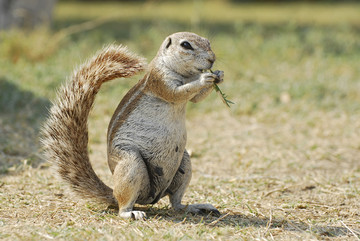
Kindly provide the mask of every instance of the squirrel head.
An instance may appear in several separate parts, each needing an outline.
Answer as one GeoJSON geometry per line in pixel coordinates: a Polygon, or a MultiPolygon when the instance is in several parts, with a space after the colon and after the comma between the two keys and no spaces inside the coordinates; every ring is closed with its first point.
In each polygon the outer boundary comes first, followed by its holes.
{"type": "Polygon", "coordinates": [[[171,35],[166,38],[162,44],[157,55],[156,60],[157,64],[161,64],[163,68],[164,67],[169,71],[174,72],[184,77],[192,77],[201,74],[205,70],[211,69],[212,66],[215,61],[215,55],[211,49],[209,40],[198,35],[193,33],[187,32],[179,32],[171,35]]]}

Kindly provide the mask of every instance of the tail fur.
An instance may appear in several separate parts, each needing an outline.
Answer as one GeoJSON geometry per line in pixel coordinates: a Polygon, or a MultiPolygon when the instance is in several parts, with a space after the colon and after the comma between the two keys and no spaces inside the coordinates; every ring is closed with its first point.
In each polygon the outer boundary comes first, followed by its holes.
{"type": "Polygon", "coordinates": [[[129,52],[126,47],[112,45],[105,48],[89,61],[79,68],[74,74],[71,80],[61,87],[50,111],[49,116],[42,129],[42,142],[45,152],[45,156],[55,167],[58,173],[63,180],[68,183],[73,191],[84,198],[90,198],[103,203],[112,204],[116,204],[112,189],[101,181],[94,171],[89,160],[88,149],[88,131],[87,122],[89,113],[93,105],[95,97],[103,83],[112,79],[122,77],[129,77],[145,69],[145,60],[129,52]]]}

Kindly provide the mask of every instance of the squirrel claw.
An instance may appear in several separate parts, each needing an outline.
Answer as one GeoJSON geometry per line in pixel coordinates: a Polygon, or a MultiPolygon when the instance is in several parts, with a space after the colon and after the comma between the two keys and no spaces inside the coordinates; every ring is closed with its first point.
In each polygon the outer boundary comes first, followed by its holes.
{"type": "Polygon", "coordinates": [[[224,76],[224,72],[219,70],[215,70],[217,71],[211,72],[216,75],[215,81],[213,81],[217,84],[221,83],[222,81],[223,83],[224,76]]]}
{"type": "Polygon", "coordinates": [[[186,211],[191,213],[203,215],[206,214],[212,214],[216,216],[220,216],[221,214],[213,205],[209,204],[192,204],[187,206],[186,211]]]}
{"type": "Polygon", "coordinates": [[[202,80],[203,81],[206,83],[221,83],[223,80],[223,71],[219,71],[219,73],[213,72],[215,73],[203,73],[202,80]]]}
{"type": "Polygon", "coordinates": [[[222,82],[223,82],[224,75],[224,71],[219,71],[221,70],[212,71],[210,68],[210,72],[216,76],[214,79],[214,83],[217,84],[221,83],[222,82]]]}
{"type": "Polygon", "coordinates": [[[122,218],[124,218],[136,220],[144,220],[146,217],[146,213],[142,211],[121,211],[123,212],[119,212],[119,216],[122,218]]]}

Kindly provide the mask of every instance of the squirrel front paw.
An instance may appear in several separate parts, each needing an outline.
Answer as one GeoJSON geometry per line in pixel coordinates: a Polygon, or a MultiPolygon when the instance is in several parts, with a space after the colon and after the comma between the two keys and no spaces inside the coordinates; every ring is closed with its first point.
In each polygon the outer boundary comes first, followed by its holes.
{"type": "Polygon", "coordinates": [[[222,82],[223,82],[224,78],[224,72],[219,70],[215,70],[217,71],[211,72],[202,73],[201,78],[200,76],[200,81],[205,85],[210,85],[214,83],[218,84],[222,82]]]}
{"type": "Polygon", "coordinates": [[[212,73],[216,75],[216,78],[214,82],[217,84],[222,83],[224,80],[224,71],[217,70],[213,72],[212,73]]]}

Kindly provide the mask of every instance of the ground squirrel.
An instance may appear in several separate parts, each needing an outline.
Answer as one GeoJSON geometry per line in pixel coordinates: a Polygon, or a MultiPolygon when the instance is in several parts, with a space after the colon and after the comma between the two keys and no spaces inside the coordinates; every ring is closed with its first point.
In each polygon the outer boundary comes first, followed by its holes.
{"type": "Polygon", "coordinates": [[[81,196],[109,204],[119,205],[119,216],[126,218],[141,219],[147,215],[143,212],[133,210],[134,204],[153,204],[163,197],[168,195],[172,206],[175,210],[185,210],[192,213],[211,212],[219,214],[218,210],[210,204],[202,204],[184,205],[180,203],[191,178],[191,164],[189,155],[185,148],[186,140],[185,113],[187,101],[198,102],[205,98],[213,88],[213,83],[223,82],[223,71],[208,72],[215,60],[215,55],[212,51],[208,40],[193,33],[182,32],[169,35],[162,44],[156,56],[146,68],[145,60],[129,52],[125,47],[112,45],[103,50],[80,68],[66,84],[61,87],[51,109],[42,131],[42,139],[46,159],[53,163],[62,179],[68,183],[73,191],[81,196]],[[108,164],[113,176],[113,189],[104,184],[95,173],[89,160],[87,119],[97,93],[103,83],[115,78],[130,76],[146,69],[146,74],[123,98],[115,111],[108,128],[107,140],[108,146],[108,164]]]}

